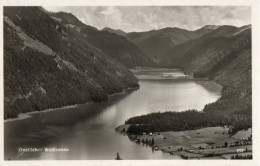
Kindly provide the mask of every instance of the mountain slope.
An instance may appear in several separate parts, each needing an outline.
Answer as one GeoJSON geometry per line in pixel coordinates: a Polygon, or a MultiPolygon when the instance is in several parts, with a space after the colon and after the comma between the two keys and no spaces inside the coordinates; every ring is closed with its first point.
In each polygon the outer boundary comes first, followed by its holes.
{"type": "MultiPolygon", "coordinates": [[[[182,68],[186,70],[193,70],[191,71],[199,70],[198,67],[205,71],[205,66],[211,67],[206,63],[218,63],[217,59],[213,60],[212,58],[215,58],[222,55],[226,51],[238,51],[244,47],[245,45],[250,44],[251,36],[250,38],[251,33],[251,29],[245,29],[242,33],[241,29],[236,27],[230,26],[223,26],[205,35],[200,38],[183,43],[173,47],[164,55],[161,58],[159,63],[166,66],[173,67],[182,68]],[[240,33],[237,32],[241,31],[240,33]]],[[[213,66],[215,65],[210,65],[213,66]]]]}
{"type": "Polygon", "coordinates": [[[129,68],[135,67],[138,66],[147,66],[151,67],[156,65],[153,60],[152,60],[138,47],[133,43],[128,40],[124,37],[111,32],[102,30],[100,31],[90,26],[86,25],[79,21],[76,17],[71,14],[62,12],[58,12],[60,13],[50,13],[53,19],[67,27],[71,28],[72,30],[79,31],[85,39],[88,42],[95,47],[99,49],[105,53],[105,54],[114,58],[129,68]]]}
{"type": "Polygon", "coordinates": [[[162,65],[175,67],[180,68],[185,68],[190,65],[191,62],[195,60],[197,56],[201,56],[202,52],[206,52],[208,48],[209,52],[211,50],[209,46],[216,47],[223,44],[225,37],[234,33],[238,30],[238,28],[231,26],[223,26],[201,37],[194,40],[191,40],[178,45],[174,46],[168,50],[165,54],[160,57],[159,63],[162,65]]]}
{"type": "MultiPolygon", "coordinates": [[[[125,88],[138,86],[137,80],[129,70],[115,60],[87,42],[83,34],[79,32],[76,28],[70,25],[62,24],[59,20],[55,20],[45,11],[38,7],[4,7],[4,102],[5,106],[4,115],[4,119],[16,117],[19,113],[58,107],[91,101],[103,101],[107,99],[106,95],[121,91],[125,88]]],[[[94,32],[95,28],[89,27],[85,29],[94,32]]],[[[69,17],[66,19],[74,19],[74,17],[69,17]]]]}
{"type": "Polygon", "coordinates": [[[235,131],[252,125],[252,97],[251,58],[251,25],[238,28],[230,26],[223,26],[210,33],[203,36],[195,40],[192,40],[174,47],[163,57],[160,63],[170,67],[176,67],[184,69],[188,73],[192,73],[196,77],[208,78],[214,80],[223,85],[223,90],[221,98],[217,102],[207,105],[204,109],[205,112],[209,112],[215,115],[222,115],[226,117],[231,124],[235,126],[235,131]]]}
{"type": "Polygon", "coordinates": [[[125,35],[129,40],[133,42],[141,48],[149,56],[156,61],[160,60],[160,56],[164,54],[172,47],[179,44],[202,36],[214,30],[215,29],[210,29],[205,27],[195,31],[190,31],[178,28],[166,28],[158,30],[154,30],[146,32],[135,32],[129,33],[125,35]]]}

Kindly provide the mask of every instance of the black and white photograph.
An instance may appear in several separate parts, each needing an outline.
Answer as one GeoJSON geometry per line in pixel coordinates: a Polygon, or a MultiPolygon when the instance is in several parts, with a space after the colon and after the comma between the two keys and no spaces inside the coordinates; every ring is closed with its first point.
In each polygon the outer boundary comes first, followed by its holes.
{"type": "Polygon", "coordinates": [[[254,150],[254,132],[252,96],[252,46],[252,6],[154,6],[118,6],[3,6],[3,144],[3,160],[8,163],[13,161],[66,160],[203,160],[252,160],[258,157],[254,150]]]}

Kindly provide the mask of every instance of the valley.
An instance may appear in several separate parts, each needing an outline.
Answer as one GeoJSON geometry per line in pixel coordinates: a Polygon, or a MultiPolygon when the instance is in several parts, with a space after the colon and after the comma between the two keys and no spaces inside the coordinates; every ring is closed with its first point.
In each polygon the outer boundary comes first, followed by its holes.
{"type": "Polygon", "coordinates": [[[63,12],[50,12],[41,7],[4,7],[4,79],[5,159],[19,160],[28,159],[113,159],[117,151],[125,159],[208,159],[212,158],[223,159],[235,159],[240,157],[236,149],[247,149],[244,157],[252,158],[252,81],[252,39],[251,24],[238,27],[231,25],[206,25],[194,30],[188,30],[176,27],[168,27],[140,32],[126,32],[122,29],[114,29],[107,27],[99,29],[85,23],[71,13],[63,12]],[[26,147],[49,148],[66,146],[70,151],[63,153],[17,153],[17,147],[26,147]],[[144,144],[146,138],[149,143],[144,144]],[[147,134],[152,132],[152,137],[147,134]],[[44,138],[43,142],[38,140],[44,138]],[[157,147],[160,151],[153,149],[157,147]]]}

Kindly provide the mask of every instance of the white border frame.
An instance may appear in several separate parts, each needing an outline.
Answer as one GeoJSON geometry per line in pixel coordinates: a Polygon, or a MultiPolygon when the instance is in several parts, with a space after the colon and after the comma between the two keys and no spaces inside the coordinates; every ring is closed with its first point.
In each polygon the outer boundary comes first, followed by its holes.
{"type": "Polygon", "coordinates": [[[260,7],[258,0],[0,0],[1,7],[0,10],[0,39],[1,50],[0,71],[0,123],[0,165],[37,165],[50,166],[55,165],[70,166],[77,165],[81,166],[92,165],[102,166],[119,165],[117,166],[126,165],[147,165],[151,166],[158,165],[172,166],[179,165],[206,166],[210,165],[217,166],[223,165],[236,166],[245,166],[250,165],[255,166],[259,166],[259,148],[260,150],[259,141],[259,108],[260,103],[259,100],[260,95],[259,91],[260,79],[260,73],[259,42],[259,25],[260,19],[259,15],[260,7]],[[3,6],[251,6],[252,38],[252,92],[253,102],[252,100],[253,112],[253,160],[123,160],[119,161],[113,160],[52,160],[30,161],[4,161],[4,153],[3,142],[4,138],[3,133],[3,127],[4,123],[3,118],[3,6]]]}

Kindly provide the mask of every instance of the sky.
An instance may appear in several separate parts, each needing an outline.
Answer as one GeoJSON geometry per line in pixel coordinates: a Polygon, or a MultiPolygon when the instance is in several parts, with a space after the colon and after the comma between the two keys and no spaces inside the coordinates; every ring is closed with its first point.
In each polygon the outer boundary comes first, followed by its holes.
{"type": "Polygon", "coordinates": [[[244,6],[155,6],[151,7],[147,6],[101,6],[96,7],[92,6],[84,7],[80,7],[76,6],[72,7],[66,6],[67,7],[62,7],[44,6],[45,9],[49,11],[56,12],[62,11],[71,13],[84,23],[88,25],[93,26],[99,29],[106,27],[114,29],[120,29],[126,32],[134,32],[147,31],[155,29],[161,29],[167,27],[176,27],[185,29],[190,30],[195,30],[200,28],[206,25],[231,25],[240,27],[241,26],[251,24],[251,12],[250,7],[244,6]]]}

